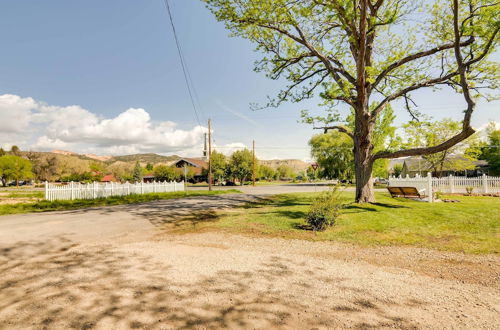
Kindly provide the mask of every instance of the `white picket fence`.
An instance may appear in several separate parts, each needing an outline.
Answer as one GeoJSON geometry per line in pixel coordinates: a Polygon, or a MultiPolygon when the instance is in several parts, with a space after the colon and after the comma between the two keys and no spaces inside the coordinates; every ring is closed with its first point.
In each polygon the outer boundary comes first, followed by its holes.
{"type": "Polygon", "coordinates": [[[438,178],[429,176],[430,174],[426,177],[421,177],[417,176],[412,178],[408,177],[401,178],[391,177],[389,179],[389,186],[410,187],[414,187],[418,190],[423,190],[426,196],[432,196],[432,193],[438,192],[449,193],[467,193],[467,188],[472,188],[472,193],[491,194],[500,193],[500,177],[494,177],[485,175],[477,177],[472,177],[450,176],[438,178]]]}
{"type": "Polygon", "coordinates": [[[104,198],[112,196],[122,196],[134,194],[159,193],[168,192],[184,191],[185,187],[184,182],[168,182],[137,183],[99,183],[95,182],[87,184],[82,184],[73,182],[63,185],[58,185],[45,182],[45,199],[50,201],[59,200],[91,199],[104,198]]]}

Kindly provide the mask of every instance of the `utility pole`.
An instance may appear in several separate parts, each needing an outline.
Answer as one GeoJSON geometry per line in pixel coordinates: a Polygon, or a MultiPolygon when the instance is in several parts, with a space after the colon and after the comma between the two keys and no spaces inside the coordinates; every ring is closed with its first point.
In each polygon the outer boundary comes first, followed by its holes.
{"type": "Polygon", "coordinates": [[[211,152],[212,154],[211,147],[211,119],[208,119],[208,188],[210,192],[212,189],[212,171],[211,152]]]}
{"type": "Polygon", "coordinates": [[[185,162],[184,164],[184,168],[183,166],[184,174],[184,189],[186,195],[187,193],[187,166],[185,162]]]}
{"type": "Polygon", "coordinates": [[[256,166],[255,149],[255,140],[253,140],[253,145],[252,154],[253,158],[252,167],[252,177],[253,185],[255,188],[256,182],[256,166]]]}

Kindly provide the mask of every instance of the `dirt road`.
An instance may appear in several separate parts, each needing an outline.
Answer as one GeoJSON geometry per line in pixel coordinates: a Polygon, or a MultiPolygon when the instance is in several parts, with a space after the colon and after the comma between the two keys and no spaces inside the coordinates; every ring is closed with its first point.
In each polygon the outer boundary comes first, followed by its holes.
{"type": "Polygon", "coordinates": [[[76,211],[0,217],[0,329],[78,328],[121,329],[134,328],[169,329],[269,328],[320,329],[326,328],[489,329],[499,329],[498,312],[500,307],[498,256],[472,256],[406,248],[381,248],[363,249],[347,245],[266,238],[254,238],[215,233],[173,235],[163,230],[167,223],[170,227],[181,221],[196,222],[196,213],[237,205],[255,197],[247,195],[223,195],[76,211]],[[468,270],[479,269],[477,276],[465,276],[468,270]],[[182,219],[186,215],[192,215],[188,220],[182,219]],[[449,269],[456,270],[451,277],[449,269]]]}

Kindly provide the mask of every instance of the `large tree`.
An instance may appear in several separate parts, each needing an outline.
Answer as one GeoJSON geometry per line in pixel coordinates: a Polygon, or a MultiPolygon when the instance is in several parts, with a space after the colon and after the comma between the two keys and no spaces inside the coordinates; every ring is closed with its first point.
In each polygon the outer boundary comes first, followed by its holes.
{"type": "Polygon", "coordinates": [[[263,71],[272,79],[285,79],[290,83],[268,104],[276,106],[285,101],[298,101],[315,96],[317,90],[333,112],[322,118],[325,123],[323,130],[336,129],[353,139],[356,183],[356,202],[374,202],[372,175],[373,164],[378,159],[431,154],[445,150],[472,135],[471,118],[476,103],[475,99],[482,87],[495,88],[497,64],[486,62],[498,42],[497,36],[500,26],[497,15],[500,9],[496,0],[303,0],[204,0],[218,20],[224,21],[233,34],[246,38],[257,44],[257,50],[265,54],[256,67],[257,71],[263,71]],[[425,88],[447,86],[463,95],[467,109],[457,109],[457,113],[464,112],[460,132],[437,145],[400,150],[374,150],[373,137],[379,115],[391,102],[402,100],[411,116],[419,116],[412,108],[412,92],[425,88]],[[353,111],[355,119],[354,131],[347,128],[337,110],[341,102],[353,111]]]}

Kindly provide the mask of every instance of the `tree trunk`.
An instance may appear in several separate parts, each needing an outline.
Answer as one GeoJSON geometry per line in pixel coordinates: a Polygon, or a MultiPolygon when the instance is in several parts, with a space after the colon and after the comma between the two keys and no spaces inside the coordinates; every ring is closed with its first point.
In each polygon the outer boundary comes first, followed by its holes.
{"type": "Polygon", "coordinates": [[[356,190],[355,202],[360,203],[370,203],[375,202],[372,174],[374,160],[373,159],[373,146],[372,139],[374,127],[374,122],[367,120],[356,120],[356,130],[354,136],[354,156],[355,168],[356,190]]]}
{"type": "Polygon", "coordinates": [[[373,165],[373,161],[369,158],[364,157],[364,153],[355,151],[355,168],[356,190],[356,194],[355,201],[358,203],[363,203],[367,202],[370,203],[375,202],[373,183],[372,174],[373,165]]]}

